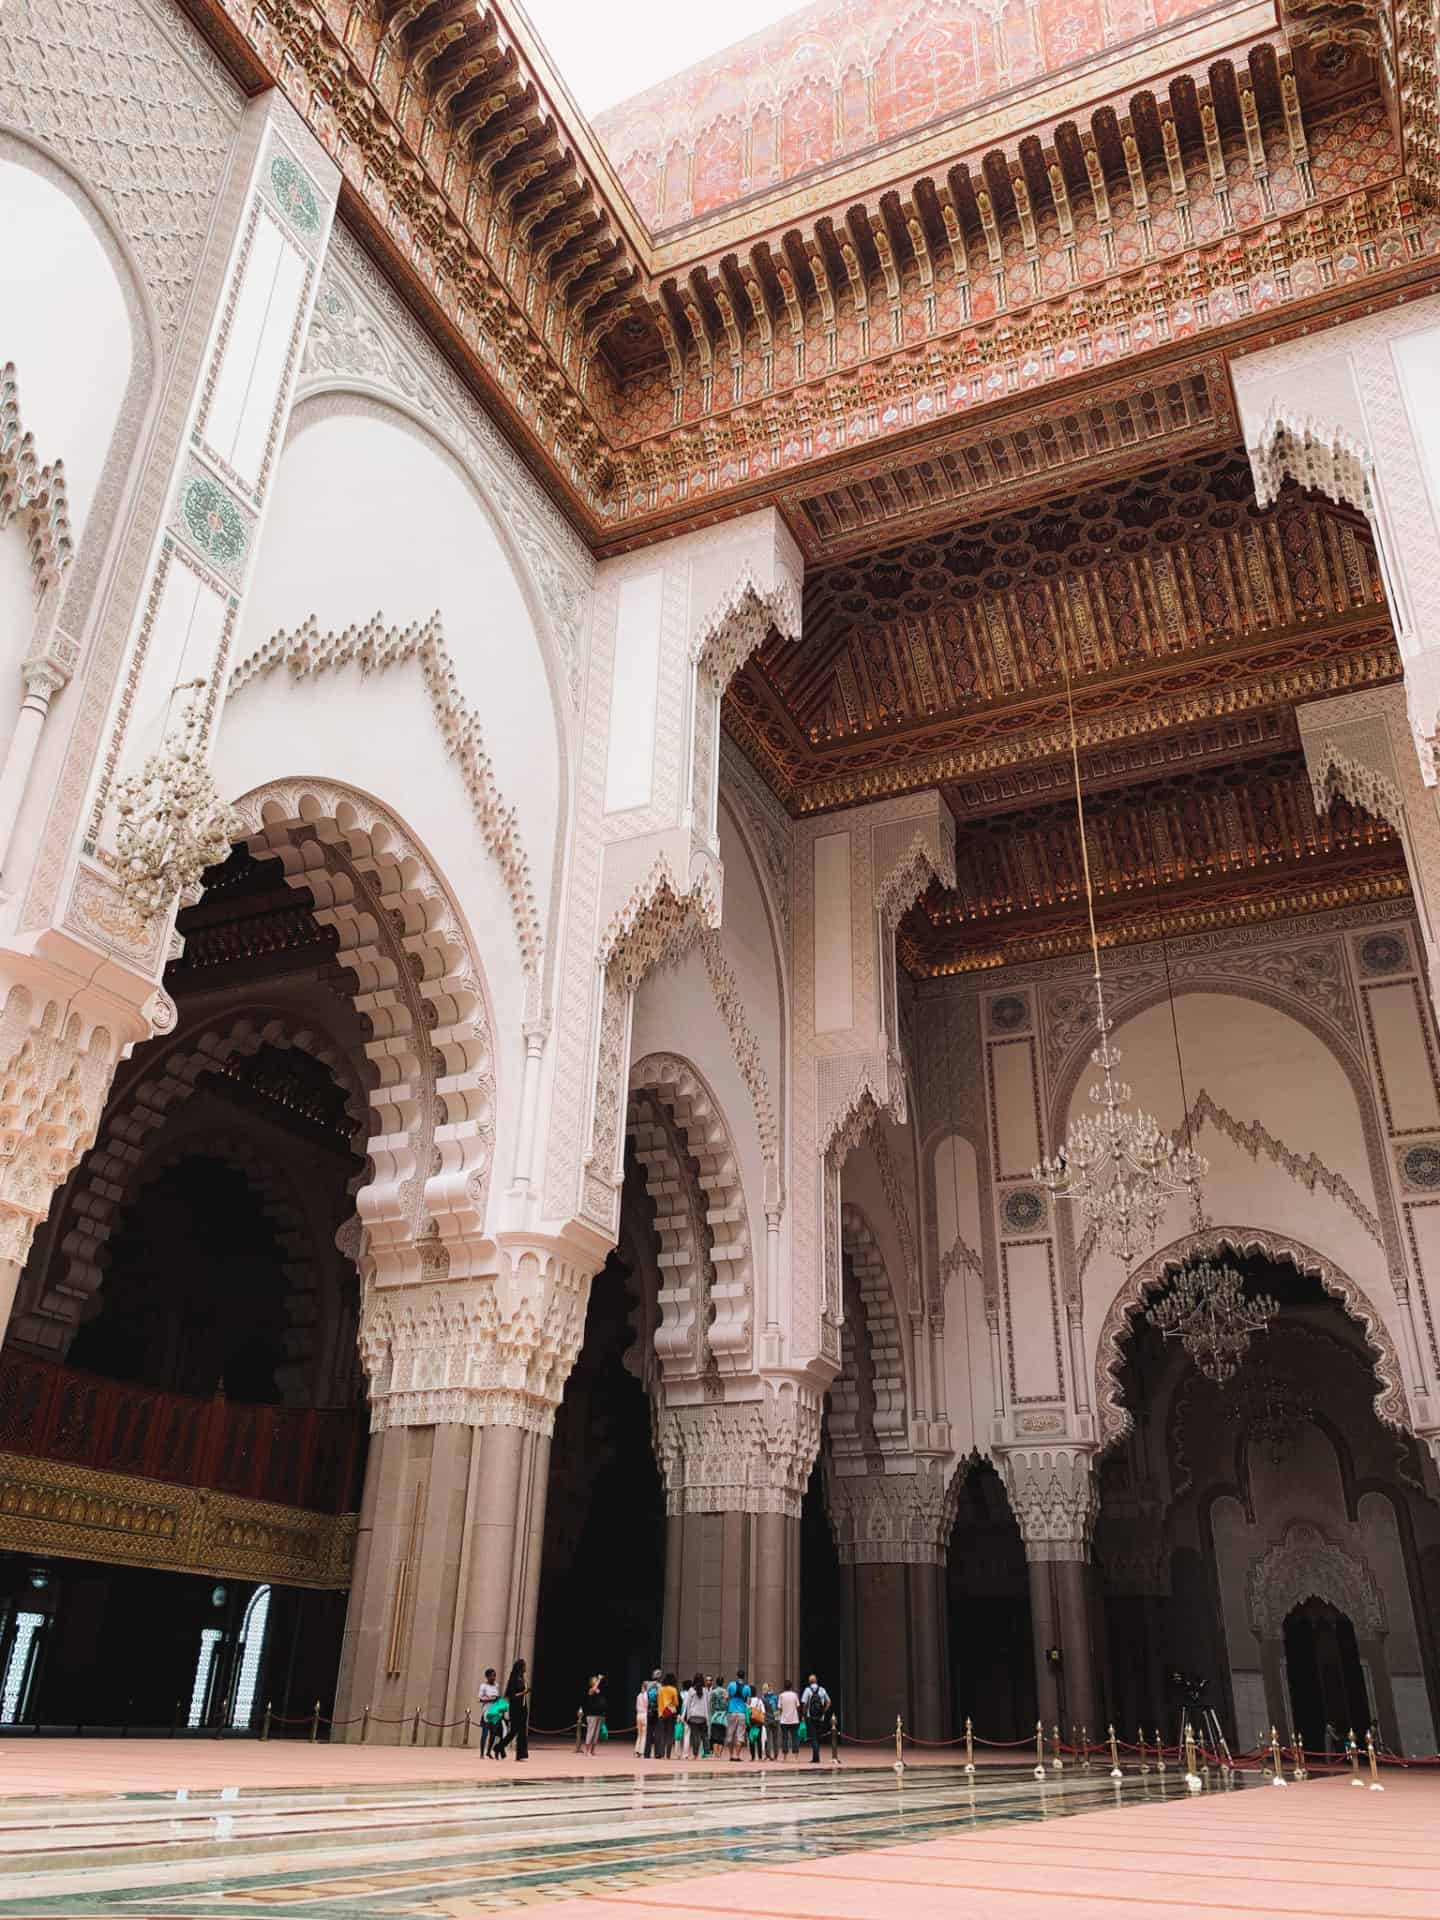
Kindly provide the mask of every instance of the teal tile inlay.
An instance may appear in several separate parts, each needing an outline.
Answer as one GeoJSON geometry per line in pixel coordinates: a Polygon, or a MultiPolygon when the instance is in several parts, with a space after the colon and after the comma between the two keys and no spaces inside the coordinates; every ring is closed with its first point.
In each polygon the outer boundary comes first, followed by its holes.
{"type": "Polygon", "coordinates": [[[309,178],[301,167],[285,153],[276,153],[270,161],[269,176],[276,203],[298,231],[308,235],[317,234],[321,224],[321,212],[317,194],[309,178]]]}

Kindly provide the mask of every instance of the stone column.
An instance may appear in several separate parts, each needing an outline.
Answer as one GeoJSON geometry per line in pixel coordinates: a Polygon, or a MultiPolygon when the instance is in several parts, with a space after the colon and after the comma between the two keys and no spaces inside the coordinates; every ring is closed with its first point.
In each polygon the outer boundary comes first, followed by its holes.
{"type": "Polygon", "coordinates": [[[370,1287],[362,1320],[361,1348],[370,1382],[373,1431],[337,1695],[336,1720],[357,1722],[367,1704],[372,1712],[370,1739],[408,1739],[407,1726],[418,1706],[429,1744],[460,1738],[434,1729],[463,1719],[487,1666],[503,1675],[515,1657],[533,1660],[550,1445],[555,1409],[582,1339],[591,1272],[600,1254],[590,1242],[501,1233],[496,1270],[451,1282],[430,1245],[425,1283],[370,1287]]]}
{"type": "Polygon", "coordinates": [[[657,1445],[667,1494],[667,1574],[662,1644],[666,1662],[678,1672],[745,1670],[752,1680],[780,1685],[795,1677],[800,1650],[796,1644],[799,1507],[819,1440],[820,1392],[808,1379],[766,1377],[752,1383],[726,1382],[736,1395],[752,1390],[754,1397],[700,1405],[661,1407],[657,1445]]]}
{"type": "Polygon", "coordinates": [[[897,1471],[842,1472],[835,1462],[827,1461],[826,1498],[835,1532],[850,1615],[843,1641],[849,1651],[843,1707],[849,1730],[869,1739],[892,1731],[898,1713],[908,1731],[922,1740],[947,1738],[950,1712],[946,1567],[955,1500],[941,1460],[909,1457],[885,1463],[897,1471]]]}
{"type": "Polygon", "coordinates": [[[1002,1457],[1006,1484],[1025,1547],[1029,1575],[1039,1710],[1047,1728],[1057,1724],[1067,1739],[1072,1725],[1098,1731],[1102,1709],[1096,1684],[1089,1568],[1096,1503],[1092,1450],[1070,1446],[1005,1449],[1002,1457]],[[1058,1651],[1058,1666],[1049,1656],[1058,1651]]]}

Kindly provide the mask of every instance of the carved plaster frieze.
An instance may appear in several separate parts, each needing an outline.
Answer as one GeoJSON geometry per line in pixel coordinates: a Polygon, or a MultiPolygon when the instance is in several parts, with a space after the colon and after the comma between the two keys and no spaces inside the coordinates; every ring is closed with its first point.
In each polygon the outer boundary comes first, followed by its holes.
{"type": "Polygon", "coordinates": [[[24,983],[11,984],[0,1015],[0,1260],[24,1266],[37,1225],[45,1218],[55,1194],[93,1140],[124,1038],[85,1018],[70,1003],[46,996],[24,983]]]}
{"type": "Polygon", "coordinates": [[[952,889],[956,884],[954,822],[947,808],[942,808],[936,817],[917,826],[905,852],[881,875],[876,891],[876,907],[888,920],[893,930],[933,880],[952,889]]]}
{"type": "Polygon", "coordinates": [[[461,1282],[423,1280],[414,1286],[367,1286],[359,1335],[362,1362],[369,1379],[372,1430],[427,1425],[514,1426],[547,1436],[583,1338],[594,1254],[568,1243],[501,1235],[496,1272],[461,1282]]]}
{"type": "Polygon", "coordinates": [[[0,368],[0,533],[16,518],[24,523],[32,575],[39,595],[45,595],[75,558],[63,458],[42,466],[36,452],[33,433],[26,429],[21,416],[17,370],[12,361],[0,368]]]}
{"type": "Polygon", "coordinates": [[[1099,1506],[1092,1451],[1083,1447],[1006,1448],[1000,1456],[1009,1497],[1030,1561],[1087,1559],[1099,1506]]]}
{"type": "Polygon", "coordinates": [[[1374,514],[1373,460],[1368,450],[1336,427],[1283,410],[1277,403],[1264,421],[1255,439],[1247,445],[1258,505],[1262,510],[1275,502],[1287,480],[1368,515],[1374,514]]]}
{"type": "Polygon", "coordinates": [[[841,1565],[910,1564],[945,1566],[959,1497],[960,1477],[950,1477],[944,1462],[930,1458],[908,1462],[906,1471],[846,1473],[827,1458],[824,1479],[826,1503],[841,1565]]]}
{"type": "Polygon", "coordinates": [[[530,1001],[537,1002],[544,949],[544,936],[517,808],[503,800],[478,715],[462,693],[455,664],[446,645],[439,612],[423,622],[403,628],[387,626],[379,614],[365,625],[322,634],[313,615],[292,632],[279,632],[237,665],[228,684],[231,700],[250,682],[284,667],[295,681],[356,666],[362,675],[380,674],[414,660],[419,670],[447,756],[457,764],[482,841],[498,866],[510,900],[511,912],[530,1001]]]}
{"type": "Polygon", "coordinates": [[[1382,1591],[1365,1561],[1326,1537],[1316,1526],[1304,1521],[1289,1525],[1282,1542],[1272,1545],[1252,1562],[1246,1574],[1246,1596],[1251,1625],[1259,1640],[1281,1639],[1286,1616],[1311,1597],[1331,1603],[1350,1618],[1361,1641],[1377,1638],[1388,1630],[1382,1591]]]}
{"type": "Polygon", "coordinates": [[[831,1386],[829,1429],[832,1454],[864,1457],[877,1448],[902,1452],[909,1444],[904,1340],[894,1287],[880,1245],[861,1208],[847,1201],[841,1208],[842,1250],[848,1262],[856,1296],[845,1315],[841,1330],[841,1370],[831,1386]]]}
{"type": "Polygon", "coordinates": [[[771,581],[760,581],[748,561],[741,564],[719,601],[697,625],[691,639],[691,656],[710,682],[717,696],[722,694],[735,672],[775,633],[792,642],[799,639],[802,626],[798,555],[794,565],[777,567],[771,581]]]}
{"type": "Polygon", "coordinates": [[[796,1519],[819,1447],[821,1410],[819,1392],[809,1383],[766,1378],[759,1399],[736,1403],[660,1408],[656,1421],[656,1449],[666,1488],[667,1512],[672,1515],[726,1512],[775,1513],[796,1519]]]}

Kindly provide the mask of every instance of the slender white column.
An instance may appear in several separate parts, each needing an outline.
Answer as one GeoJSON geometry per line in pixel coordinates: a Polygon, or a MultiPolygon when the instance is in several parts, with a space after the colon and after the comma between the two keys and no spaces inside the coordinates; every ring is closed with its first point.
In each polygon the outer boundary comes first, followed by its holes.
{"type": "Polygon", "coordinates": [[[22,669],[25,693],[0,774],[0,882],[18,818],[28,789],[30,777],[51,699],[65,684],[64,676],[46,660],[28,661],[22,669]]]}

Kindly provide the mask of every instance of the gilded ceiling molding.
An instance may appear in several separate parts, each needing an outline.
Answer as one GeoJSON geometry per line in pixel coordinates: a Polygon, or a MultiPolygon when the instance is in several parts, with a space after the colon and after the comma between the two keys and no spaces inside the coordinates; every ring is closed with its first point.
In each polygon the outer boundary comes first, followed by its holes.
{"type": "Polygon", "coordinates": [[[355,666],[363,676],[379,674],[414,660],[417,664],[446,753],[459,770],[481,839],[499,868],[510,902],[512,919],[527,987],[527,1011],[537,1011],[545,942],[516,807],[505,802],[497,784],[478,715],[462,693],[456,668],[445,641],[439,612],[406,628],[387,626],[378,613],[363,626],[322,634],[313,615],[292,632],[278,632],[235,667],[228,686],[232,700],[248,682],[264,677],[283,666],[296,681],[355,666]]]}
{"type": "MultiPolygon", "coordinates": [[[[1212,1237],[1243,1259],[1259,1255],[1274,1262],[1286,1261],[1301,1274],[1317,1278],[1326,1292],[1338,1299],[1361,1328],[1368,1343],[1375,1382],[1374,1411],[1383,1424],[1402,1431],[1414,1431],[1397,1345],[1384,1318],[1365,1292],[1340,1267],[1300,1241],[1262,1229],[1221,1225],[1211,1229],[1212,1237]]],[[[1122,1282],[1104,1316],[1097,1345],[1095,1383],[1101,1447],[1109,1447],[1134,1429],[1133,1415],[1124,1403],[1121,1378],[1132,1320],[1145,1307],[1147,1295],[1163,1286],[1167,1271],[1180,1266],[1194,1249],[1194,1236],[1187,1235],[1153,1254],[1122,1282]]]]}
{"type": "Polygon", "coordinates": [[[749,1213],[734,1142],[715,1095],[691,1063],[671,1053],[657,1053],[644,1057],[631,1069],[627,1125],[641,1165],[660,1169],[661,1181],[652,1193],[662,1251],[661,1325],[656,1334],[656,1351],[666,1379],[706,1373],[711,1360],[719,1371],[734,1373],[749,1365],[754,1315],[754,1270],[749,1237],[749,1213]],[[646,1106],[662,1108],[659,1128],[646,1106]],[[674,1128],[684,1159],[667,1135],[674,1128]]]}
{"type": "Polygon", "coordinates": [[[1281,408],[1277,402],[1265,420],[1254,442],[1247,444],[1257,501],[1262,510],[1275,502],[1287,480],[1372,517],[1375,508],[1372,485],[1373,459],[1369,452],[1336,427],[1326,426],[1311,416],[1301,417],[1281,408]]]}
{"type": "Polygon", "coordinates": [[[20,409],[18,379],[14,361],[0,367],[0,533],[14,520],[23,519],[32,574],[38,596],[46,595],[73,561],[75,550],[71,530],[63,458],[42,466],[36,452],[33,433],[25,428],[20,409]]]}

